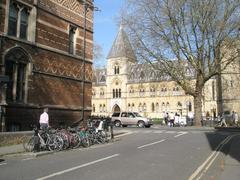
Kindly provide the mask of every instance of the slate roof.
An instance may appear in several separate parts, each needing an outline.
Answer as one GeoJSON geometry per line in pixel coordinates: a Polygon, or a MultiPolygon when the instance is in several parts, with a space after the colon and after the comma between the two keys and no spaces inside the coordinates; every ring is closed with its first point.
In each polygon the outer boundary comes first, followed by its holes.
{"type": "Polygon", "coordinates": [[[122,26],[120,26],[120,28],[116,38],[114,41],[110,51],[107,57],[107,59],[123,57],[125,57],[129,58],[130,61],[135,62],[136,60],[136,56],[133,50],[130,42],[127,35],[122,26]]]}

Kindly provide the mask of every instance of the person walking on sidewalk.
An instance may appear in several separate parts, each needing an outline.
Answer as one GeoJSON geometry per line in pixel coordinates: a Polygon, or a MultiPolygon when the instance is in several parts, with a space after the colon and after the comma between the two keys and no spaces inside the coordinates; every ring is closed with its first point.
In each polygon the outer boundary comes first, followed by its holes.
{"type": "Polygon", "coordinates": [[[237,128],[238,126],[238,116],[237,112],[234,112],[234,123],[237,128]]]}
{"type": "Polygon", "coordinates": [[[43,112],[40,116],[40,120],[39,121],[40,125],[40,129],[45,130],[49,127],[49,119],[48,112],[48,108],[44,108],[43,112]]]}
{"type": "Polygon", "coordinates": [[[220,127],[222,127],[224,125],[226,128],[227,126],[225,118],[225,114],[223,112],[221,118],[220,127]]]}

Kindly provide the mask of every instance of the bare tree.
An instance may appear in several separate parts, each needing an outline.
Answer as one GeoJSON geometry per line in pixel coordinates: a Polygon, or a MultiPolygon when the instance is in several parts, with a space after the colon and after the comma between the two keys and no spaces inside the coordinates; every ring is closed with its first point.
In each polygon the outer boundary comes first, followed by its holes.
{"type": "Polygon", "coordinates": [[[104,56],[103,58],[103,50],[101,45],[96,42],[94,42],[93,51],[93,63],[95,68],[99,68],[103,66],[104,65],[103,60],[104,56]]]}
{"type": "Polygon", "coordinates": [[[194,110],[196,121],[196,125],[199,126],[202,114],[202,93],[205,83],[211,78],[220,74],[231,63],[239,56],[239,45],[236,49],[236,41],[239,37],[240,17],[240,0],[127,0],[127,12],[125,11],[121,18],[123,19],[137,53],[138,57],[152,64],[153,67],[164,74],[169,76],[175,81],[184,89],[186,93],[194,97],[194,110]]]}

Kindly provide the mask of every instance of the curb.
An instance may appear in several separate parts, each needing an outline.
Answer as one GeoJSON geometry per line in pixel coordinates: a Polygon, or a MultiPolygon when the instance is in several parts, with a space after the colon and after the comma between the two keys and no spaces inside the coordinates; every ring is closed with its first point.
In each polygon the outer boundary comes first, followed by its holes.
{"type": "MultiPolygon", "coordinates": [[[[50,154],[56,153],[58,151],[46,151],[34,152],[36,153],[32,152],[27,152],[23,149],[19,150],[14,151],[16,152],[8,152],[1,154],[1,151],[0,153],[0,157],[14,155],[12,156],[17,155],[26,155],[35,157],[39,157],[50,154]]],[[[113,139],[109,142],[116,142],[122,140],[118,137],[120,137],[128,133],[129,132],[118,132],[120,133],[115,133],[114,135],[114,139],[113,139]]]]}

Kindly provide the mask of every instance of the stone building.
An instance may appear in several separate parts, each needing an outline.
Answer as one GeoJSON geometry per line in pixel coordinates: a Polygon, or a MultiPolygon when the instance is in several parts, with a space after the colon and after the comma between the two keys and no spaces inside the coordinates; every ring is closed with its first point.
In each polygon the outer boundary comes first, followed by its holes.
{"type": "Polygon", "coordinates": [[[0,75],[10,78],[8,83],[1,83],[0,89],[1,121],[1,130],[13,131],[20,130],[29,130],[31,125],[37,123],[43,107],[49,108],[50,126],[66,125],[70,125],[74,122],[84,119],[90,115],[91,111],[92,71],[92,58],[93,36],[93,7],[92,0],[88,0],[85,7],[81,1],[75,0],[70,1],[66,0],[1,0],[0,6],[0,75]]]}
{"type": "MultiPolygon", "coordinates": [[[[193,97],[186,95],[184,91],[173,81],[168,76],[163,76],[157,72],[147,63],[141,64],[137,63],[137,59],[126,34],[121,26],[120,29],[109,53],[107,58],[108,60],[106,69],[98,69],[94,71],[93,93],[92,104],[92,115],[104,115],[102,116],[110,115],[116,111],[136,111],[145,116],[156,118],[162,117],[164,112],[176,112],[185,115],[193,111],[193,97]]],[[[208,111],[214,113],[216,112],[216,97],[214,79],[212,79],[207,83],[206,88],[215,89],[204,96],[204,108],[208,111]]]]}
{"type": "MultiPolygon", "coordinates": [[[[139,64],[126,34],[121,26],[107,58],[107,65],[105,69],[98,69],[94,70],[93,88],[92,107],[92,115],[108,116],[117,111],[135,111],[140,113],[145,116],[153,118],[159,118],[163,117],[164,112],[174,113],[178,113],[184,116],[194,112],[194,108],[193,97],[186,94],[184,90],[173,81],[170,77],[164,76],[152,68],[152,66],[147,63],[139,64]]],[[[217,92],[216,79],[212,78],[207,82],[203,91],[203,111],[204,117],[207,113],[212,116],[216,116],[217,112],[217,92]]],[[[223,103],[226,103],[226,97],[231,96],[231,98],[232,106],[236,107],[236,111],[240,109],[239,104],[239,100],[232,101],[235,98],[232,95],[238,93],[238,91],[231,89],[232,94],[225,91],[229,91],[229,86],[224,86],[228,89],[224,89],[223,94],[223,103]]],[[[226,110],[232,109],[231,107],[224,105],[226,110]]]]}

